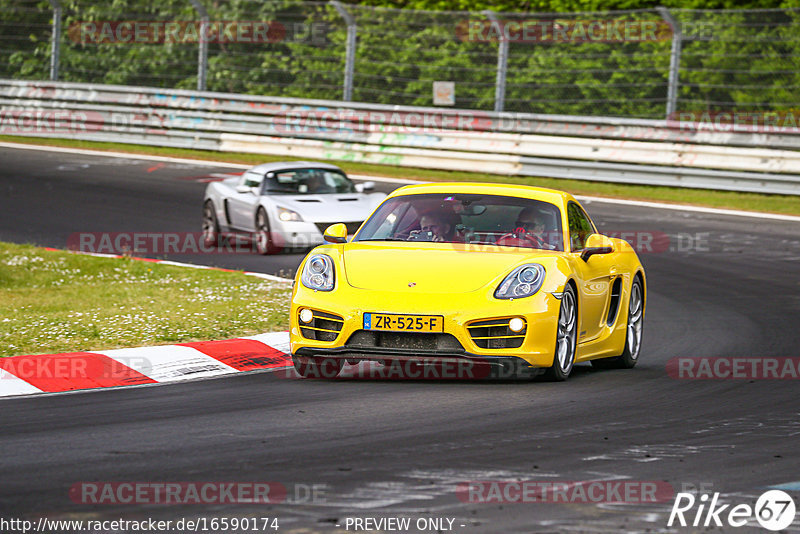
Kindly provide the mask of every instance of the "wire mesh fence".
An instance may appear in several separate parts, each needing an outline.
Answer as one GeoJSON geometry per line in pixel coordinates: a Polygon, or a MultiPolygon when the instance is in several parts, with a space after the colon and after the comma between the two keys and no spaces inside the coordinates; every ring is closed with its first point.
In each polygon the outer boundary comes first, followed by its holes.
{"type": "Polygon", "coordinates": [[[53,10],[49,3],[38,0],[18,0],[11,2],[0,0],[0,77],[23,79],[48,79],[51,50],[49,46],[52,30],[53,10]]]}
{"type": "Polygon", "coordinates": [[[458,108],[555,114],[664,118],[669,112],[766,112],[795,113],[800,106],[800,9],[742,10],[637,10],[589,13],[508,13],[401,10],[332,2],[239,0],[209,2],[205,0],[167,0],[155,3],[143,0],[0,0],[0,77],[176,88],[388,104],[429,106],[447,103],[458,108]]]}
{"type": "Polygon", "coordinates": [[[796,113],[800,107],[798,88],[800,81],[800,9],[766,9],[746,11],[678,10],[672,13],[683,29],[684,34],[680,68],[680,109],[691,111],[715,110],[772,111],[796,113]]]}

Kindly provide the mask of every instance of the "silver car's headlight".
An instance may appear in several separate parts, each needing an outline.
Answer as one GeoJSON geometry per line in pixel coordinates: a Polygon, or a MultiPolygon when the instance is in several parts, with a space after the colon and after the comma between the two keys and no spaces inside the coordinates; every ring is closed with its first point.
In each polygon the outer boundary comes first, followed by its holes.
{"type": "Polygon", "coordinates": [[[301,280],[304,286],[313,290],[326,291],[330,291],[334,288],[335,274],[333,262],[331,258],[324,254],[315,254],[308,259],[305,264],[301,276],[301,280]]]}
{"type": "Polygon", "coordinates": [[[286,208],[278,207],[277,210],[278,214],[278,218],[282,221],[286,222],[293,221],[303,221],[302,217],[296,211],[290,210],[286,208]]]}
{"type": "Polygon", "coordinates": [[[494,294],[495,298],[504,299],[522,298],[534,295],[541,287],[545,278],[545,269],[541,264],[524,264],[518,267],[508,275],[498,287],[494,294]]]}

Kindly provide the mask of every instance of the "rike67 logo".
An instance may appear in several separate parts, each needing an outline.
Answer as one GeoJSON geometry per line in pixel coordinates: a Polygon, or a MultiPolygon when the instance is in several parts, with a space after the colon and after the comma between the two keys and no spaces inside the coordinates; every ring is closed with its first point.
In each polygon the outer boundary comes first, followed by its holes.
{"type": "Polygon", "coordinates": [[[777,531],[785,529],[794,522],[796,509],[794,501],[786,492],[779,490],[769,490],[760,496],[753,507],[749,504],[719,504],[720,493],[716,492],[709,498],[709,494],[702,494],[698,497],[691,493],[677,493],[668,521],[667,526],[696,527],[741,527],[747,525],[753,525],[753,519],[762,527],[771,531],[777,531]]]}

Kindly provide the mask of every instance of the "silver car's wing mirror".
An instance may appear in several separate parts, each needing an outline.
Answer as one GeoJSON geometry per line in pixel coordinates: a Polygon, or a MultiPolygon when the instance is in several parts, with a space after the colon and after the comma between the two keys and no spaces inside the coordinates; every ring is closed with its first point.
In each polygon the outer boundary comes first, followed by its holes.
{"type": "Polygon", "coordinates": [[[375,189],[375,182],[373,181],[365,181],[367,182],[360,183],[355,185],[356,191],[360,193],[367,191],[370,191],[375,189]]]}

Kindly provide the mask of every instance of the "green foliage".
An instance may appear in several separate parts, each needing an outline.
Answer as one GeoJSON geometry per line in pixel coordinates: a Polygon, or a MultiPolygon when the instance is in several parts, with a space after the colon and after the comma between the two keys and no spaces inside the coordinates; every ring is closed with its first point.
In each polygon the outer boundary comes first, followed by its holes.
{"type": "Polygon", "coordinates": [[[81,36],[93,33],[82,31],[82,24],[94,24],[99,33],[102,23],[128,21],[194,21],[197,17],[189,3],[183,0],[165,0],[153,3],[144,1],[128,1],[96,2],[89,0],[61,0],[64,7],[63,34],[61,58],[61,79],[67,81],[111,84],[174,87],[191,87],[195,84],[197,49],[196,44],[169,43],[132,45],[125,42],[89,42],[81,36]]]}
{"type": "Polygon", "coordinates": [[[6,0],[0,0],[0,77],[23,79],[43,79],[49,75],[49,43],[52,14],[48,2],[10,2],[6,0]]]}
{"type": "Polygon", "coordinates": [[[383,7],[425,10],[454,11],[478,11],[489,9],[500,12],[569,13],[574,12],[645,9],[661,6],[672,8],[695,9],[754,9],[800,7],[798,0],[345,0],[349,3],[383,7]]]}

